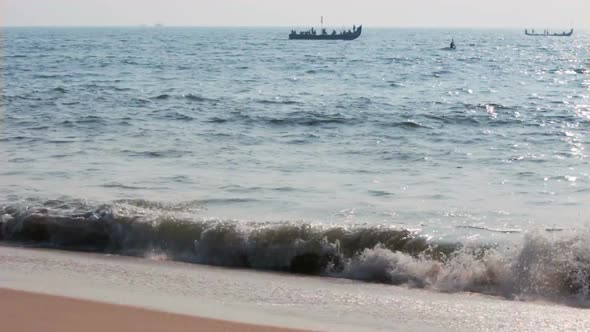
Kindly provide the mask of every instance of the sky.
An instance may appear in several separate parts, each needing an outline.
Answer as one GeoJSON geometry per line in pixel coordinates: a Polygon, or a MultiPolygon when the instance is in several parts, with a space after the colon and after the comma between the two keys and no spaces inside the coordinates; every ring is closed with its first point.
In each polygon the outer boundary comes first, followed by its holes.
{"type": "Polygon", "coordinates": [[[302,26],[319,25],[320,16],[324,15],[327,26],[340,26],[353,24],[377,27],[477,27],[546,28],[565,29],[570,27],[581,28],[590,28],[590,0],[379,0],[171,0],[0,0],[0,26],[115,26],[163,24],[169,26],[302,26]]]}

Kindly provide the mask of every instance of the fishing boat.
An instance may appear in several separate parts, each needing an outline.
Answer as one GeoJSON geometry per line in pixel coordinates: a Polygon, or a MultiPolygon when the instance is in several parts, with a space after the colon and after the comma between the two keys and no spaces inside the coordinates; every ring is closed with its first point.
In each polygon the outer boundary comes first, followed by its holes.
{"type": "Polygon", "coordinates": [[[548,32],[550,31],[546,30],[542,33],[535,33],[534,28],[530,33],[526,28],[525,30],[525,35],[530,36],[546,36],[565,37],[569,37],[573,35],[574,30],[572,28],[569,32],[555,33],[550,33],[548,32]]]}
{"type": "Polygon", "coordinates": [[[362,31],[362,25],[358,27],[354,26],[352,30],[337,32],[334,29],[330,34],[326,29],[322,28],[320,34],[313,28],[307,31],[303,31],[297,32],[293,29],[289,35],[289,39],[292,40],[352,40],[356,39],[361,35],[362,31]]]}

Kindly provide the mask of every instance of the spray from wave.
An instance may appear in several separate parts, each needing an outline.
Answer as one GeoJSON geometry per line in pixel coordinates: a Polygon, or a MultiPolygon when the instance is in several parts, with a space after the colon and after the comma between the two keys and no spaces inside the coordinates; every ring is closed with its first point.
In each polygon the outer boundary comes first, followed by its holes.
{"type": "Polygon", "coordinates": [[[288,222],[280,223],[254,223],[236,221],[195,219],[194,214],[204,208],[200,201],[171,204],[139,200],[114,202],[106,205],[94,205],[80,201],[67,201],[25,202],[3,206],[0,210],[0,240],[74,250],[103,252],[213,265],[331,276],[452,292],[468,291],[519,299],[545,299],[585,306],[590,302],[590,244],[586,239],[587,231],[550,237],[545,234],[527,234],[520,243],[497,245],[433,243],[410,231],[382,226],[345,226],[288,222]]]}

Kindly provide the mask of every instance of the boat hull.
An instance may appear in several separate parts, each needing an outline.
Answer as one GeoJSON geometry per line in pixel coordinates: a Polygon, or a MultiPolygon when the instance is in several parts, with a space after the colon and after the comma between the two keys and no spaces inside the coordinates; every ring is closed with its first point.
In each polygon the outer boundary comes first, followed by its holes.
{"type": "Polygon", "coordinates": [[[362,33],[362,27],[359,27],[356,31],[352,33],[340,34],[333,35],[329,34],[324,35],[322,34],[316,35],[308,34],[310,35],[300,34],[290,34],[289,37],[290,40],[344,40],[348,41],[357,39],[362,33]]]}
{"type": "Polygon", "coordinates": [[[525,35],[529,36],[548,37],[569,37],[573,35],[573,28],[570,32],[558,34],[559,33],[548,34],[530,33],[526,31],[525,30],[525,35]]]}

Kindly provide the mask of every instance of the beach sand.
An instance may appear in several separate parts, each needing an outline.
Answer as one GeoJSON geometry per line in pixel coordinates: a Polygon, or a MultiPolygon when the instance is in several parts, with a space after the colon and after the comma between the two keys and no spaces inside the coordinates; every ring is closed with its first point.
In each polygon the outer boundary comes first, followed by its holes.
{"type": "Polygon", "coordinates": [[[81,331],[90,332],[117,331],[137,332],[164,331],[176,332],[191,331],[239,331],[262,332],[294,332],[298,330],[242,324],[218,320],[201,318],[162,312],[127,306],[109,304],[91,301],[5,289],[0,289],[0,313],[3,331],[33,331],[56,332],[81,331]]]}
{"type": "MultiPolygon", "coordinates": [[[[37,293],[17,293],[7,290],[0,292],[0,316],[3,326],[12,327],[6,331],[52,331],[38,328],[50,319],[55,323],[69,322],[86,331],[99,327],[102,332],[108,324],[110,330],[134,331],[123,324],[142,324],[141,330],[182,331],[189,326],[190,330],[229,331],[259,330],[261,325],[317,331],[533,331],[590,331],[590,317],[588,310],[545,301],[514,301],[498,297],[469,293],[448,293],[325,277],[313,277],[216,267],[167,261],[156,255],[150,259],[64,251],[0,246],[0,288],[37,293]],[[91,316],[98,311],[106,313],[103,317],[91,316]],[[62,297],[84,300],[78,301],[62,297]],[[60,297],[48,297],[40,294],[60,297]]],[[[61,328],[54,331],[69,331],[61,328]]]]}

